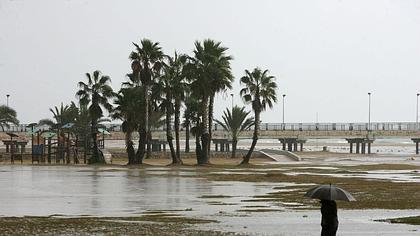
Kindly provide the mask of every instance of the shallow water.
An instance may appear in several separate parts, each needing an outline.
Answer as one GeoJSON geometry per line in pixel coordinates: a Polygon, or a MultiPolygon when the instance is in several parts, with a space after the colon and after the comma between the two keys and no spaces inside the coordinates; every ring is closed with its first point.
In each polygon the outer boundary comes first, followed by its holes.
{"type": "MultiPolygon", "coordinates": [[[[293,203],[250,202],[256,195],[264,195],[281,187],[299,185],[292,183],[264,183],[232,182],[226,181],[220,182],[208,181],[199,177],[199,173],[190,169],[173,169],[165,167],[158,167],[134,169],[118,167],[38,166],[16,166],[0,166],[0,216],[46,216],[54,214],[68,216],[132,216],[158,210],[182,210],[176,214],[206,219],[214,219],[221,222],[194,226],[206,229],[240,232],[256,235],[319,235],[319,227],[320,215],[319,211],[309,211],[289,210],[288,204],[294,207],[293,203]],[[270,212],[247,212],[243,209],[266,209],[270,212]],[[185,174],[198,176],[182,177],[185,174]]],[[[340,235],[419,235],[420,226],[396,225],[371,221],[375,219],[415,215],[420,213],[415,210],[395,211],[377,210],[355,211],[340,211],[340,235]]],[[[370,174],[387,174],[381,172],[370,174]]]]}
{"type": "Polygon", "coordinates": [[[257,195],[265,194],[273,188],[268,185],[234,182],[223,182],[223,184],[210,184],[206,180],[198,178],[185,178],[181,175],[191,175],[191,172],[167,170],[163,168],[137,169],[120,169],[104,167],[78,167],[44,166],[0,166],[0,186],[1,190],[0,199],[1,204],[0,215],[5,216],[15,216],[32,215],[43,216],[55,214],[72,215],[112,216],[122,216],[139,214],[149,210],[177,210],[189,208],[204,208],[208,199],[199,198],[204,195],[220,195],[237,196],[235,202],[257,195]],[[169,177],[164,174],[171,174],[169,177]]]}

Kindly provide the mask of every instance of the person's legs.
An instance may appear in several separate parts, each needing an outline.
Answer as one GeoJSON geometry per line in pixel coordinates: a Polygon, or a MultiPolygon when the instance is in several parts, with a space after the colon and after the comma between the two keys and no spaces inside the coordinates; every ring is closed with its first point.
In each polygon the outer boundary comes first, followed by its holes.
{"type": "Polygon", "coordinates": [[[336,234],[338,227],[322,227],[321,236],[336,236],[336,234]]]}
{"type": "Polygon", "coordinates": [[[328,227],[322,227],[321,236],[330,236],[329,232],[328,227]]]}
{"type": "Polygon", "coordinates": [[[334,226],[336,227],[332,227],[332,234],[330,235],[335,236],[338,229],[338,226],[334,226]]]}

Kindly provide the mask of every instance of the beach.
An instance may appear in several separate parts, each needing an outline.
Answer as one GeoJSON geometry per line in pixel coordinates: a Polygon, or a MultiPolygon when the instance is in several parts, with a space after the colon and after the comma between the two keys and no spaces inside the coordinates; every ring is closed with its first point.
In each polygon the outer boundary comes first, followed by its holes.
{"type": "Polygon", "coordinates": [[[45,235],[81,233],[88,235],[104,234],[111,235],[122,233],[129,235],[155,235],[158,231],[163,235],[318,235],[320,228],[319,202],[303,197],[304,191],[318,184],[332,182],[350,191],[358,201],[350,203],[338,202],[340,226],[338,235],[418,235],[420,227],[413,225],[387,223],[386,219],[419,215],[420,203],[414,200],[420,192],[420,160],[410,154],[373,154],[369,155],[312,151],[298,153],[303,161],[275,162],[267,158],[252,158],[250,166],[238,166],[241,158],[231,159],[229,155],[210,158],[211,165],[203,167],[197,166],[194,156],[183,159],[185,166],[169,166],[169,158],[144,159],[145,166],[136,167],[126,166],[126,158],[121,154],[122,150],[118,148],[112,151],[117,153],[111,165],[88,166],[84,165],[38,165],[20,164],[10,165],[4,162],[0,166],[1,191],[0,202],[6,203],[0,210],[0,221],[8,228],[15,221],[24,226],[18,231],[25,235],[38,226],[45,235]],[[86,225],[79,222],[91,222],[86,225]],[[394,191],[401,193],[395,196],[394,191]],[[69,226],[62,228],[63,223],[69,226]]]}

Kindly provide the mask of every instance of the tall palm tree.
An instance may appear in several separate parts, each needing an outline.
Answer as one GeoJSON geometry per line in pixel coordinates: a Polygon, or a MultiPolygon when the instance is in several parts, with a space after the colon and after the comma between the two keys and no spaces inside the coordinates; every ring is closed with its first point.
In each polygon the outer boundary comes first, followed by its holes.
{"type": "Polygon", "coordinates": [[[4,105],[0,105],[0,126],[2,129],[3,132],[5,128],[10,128],[10,124],[18,125],[19,123],[18,118],[17,120],[17,115],[16,111],[8,106],[4,105]]]}
{"type": "Polygon", "coordinates": [[[64,125],[68,123],[74,123],[78,115],[79,111],[79,109],[74,102],[71,102],[70,105],[64,105],[62,102],[59,107],[55,106],[54,107],[49,109],[53,116],[54,120],[54,121],[50,119],[42,119],[37,123],[40,125],[46,125],[51,127],[52,128],[59,128],[64,125]]]}
{"type": "Polygon", "coordinates": [[[222,117],[223,121],[217,120],[216,118],[215,122],[223,127],[223,129],[230,133],[232,140],[232,153],[231,157],[235,159],[236,150],[237,148],[238,138],[241,132],[245,130],[250,128],[254,123],[254,118],[252,117],[247,118],[251,111],[245,111],[245,107],[240,107],[236,106],[231,110],[227,108],[224,112],[222,117]]]}
{"type": "Polygon", "coordinates": [[[202,120],[201,123],[202,130],[201,135],[201,140],[200,155],[197,159],[199,164],[205,164],[209,163],[210,137],[212,118],[212,113],[213,107],[212,103],[215,93],[230,86],[233,79],[230,68],[230,63],[231,57],[225,55],[227,48],[221,46],[219,42],[214,42],[213,40],[207,39],[202,44],[196,40],[195,45],[194,56],[190,68],[193,68],[194,77],[191,82],[191,86],[192,94],[200,98],[201,106],[199,112],[202,120]]]}
{"type": "Polygon", "coordinates": [[[180,121],[181,111],[182,102],[184,102],[189,88],[189,85],[186,80],[187,72],[188,55],[182,54],[178,55],[175,51],[175,57],[171,60],[170,65],[172,69],[173,73],[172,78],[170,82],[172,90],[172,95],[174,99],[174,127],[175,133],[176,155],[179,160],[180,158],[180,121]]]}
{"type": "Polygon", "coordinates": [[[101,117],[103,117],[103,108],[109,111],[112,111],[112,106],[109,102],[109,99],[113,98],[115,94],[109,84],[111,80],[109,76],[102,75],[100,71],[96,69],[92,74],[86,73],[87,83],[81,81],[78,83],[79,89],[75,95],[80,99],[80,103],[83,105],[87,105],[89,113],[91,120],[91,136],[93,145],[92,156],[89,160],[89,164],[98,163],[105,163],[105,160],[101,151],[99,150],[97,140],[97,132],[98,122],[101,117]]]}
{"type": "MultiPolygon", "coordinates": [[[[88,107],[86,104],[81,104],[79,103],[78,109],[78,113],[75,120],[75,124],[73,127],[74,132],[77,138],[79,143],[80,143],[84,150],[83,155],[83,163],[86,164],[87,162],[87,155],[92,143],[90,138],[91,128],[91,119],[88,107]]],[[[99,119],[98,124],[100,121],[99,119]]]]}
{"type": "Polygon", "coordinates": [[[136,159],[134,145],[132,139],[132,133],[139,129],[137,128],[141,122],[142,115],[140,114],[141,106],[143,105],[142,98],[142,92],[140,87],[133,87],[131,88],[121,88],[118,94],[114,100],[114,104],[116,104],[116,106],[112,113],[112,119],[118,119],[123,121],[122,126],[122,130],[125,134],[126,149],[128,156],[128,164],[139,164],[139,160],[136,159]]]}
{"type": "MultiPolygon", "coordinates": [[[[215,42],[212,40],[205,40],[203,43],[205,47],[213,48],[214,52],[212,56],[214,57],[215,69],[211,76],[211,88],[212,94],[209,100],[209,135],[210,141],[212,138],[213,118],[214,112],[214,99],[216,94],[222,92],[226,91],[228,89],[232,89],[232,83],[234,78],[231,71],[230,62],[233,58],[232,56],[226,55],[227,47],[221,46],[221,42],[215,42]]],[[[210,145],[208,145],[208,152],[210,152],[210,145]]]]}
{"type": "Polygon", "coordinates": [[[257,143],[259,132],[260,120],[260,116],[261,112],[266,110],[267,107],[272,108],[273,104],[277,102],[277,97],[276,93],[277,85],[275,81],[275,77],[268,74],[268,70],[263,71],[259,68],[255,68],[252,72],[245,70],[245,76],[241,77],[240,83],[244,85],[245,87],[241,89],[240,94],[246,103],[251,103],[255,116],[255,122],[254,126],[253,139],[250,150],[248,152],[241,163],[242,164],[248,164],[252,153],[257,143]]]}
{"type": "Polygon", "coordinates": [[[173,60],[172,58],[168,58],[169,60],[169,64],[164,66],[163,73],[159,80],[155,85],[153,94],[163,98],[163,100],[160,105],[160,110],[164,111],[166,115],[165,124],[166,122],[166,135],[167,141],[169,145],[172,160],[172,164],[182,164],[182,160],[178,157],[173,144],[172,123],[172,117],[174,113],[174,93],[171,82],[174,78],[175,70],[173,60]]]}
{"type": "Polygon", "coordinates": [[[149,145],[150,141],[149,139],[150,135],[149,125],[150,99],[150,87],[157,76],[156,72],[161,70],[162,62],[164,55],[161,48],[157,42],[153,42],[148,39],[142,39],[139,46],[139,44],[133,43],[135,47],[135,51],[132,51],[129,57],[132,62],[133,77],[137,78],[137,81],[141,82],[143,90],[143,100],[144,104],[142,112],[144,118],[142,123],[139,129],[139,148],[136,154],[137,158],[141,161],[143,159],[146,149],[146,145],[150,146],[149,145]]]}
{"type": "MultiPolygon", "coordinates": [[[[38,125],[44,125],[49,126],[50,130],[54,130],[57,132],[58,140],[58,145],[64,148],[66,140],[66,134],[62,128],[63,125],[71,123],[74,125],[79,114],[79,109],[73,101],[70,105],[64,105],[62,101],[59,107],[55,106],[55,107],[49,109],[52,114],[55,121],[48,119],[41,119],[38,123],[38,125]]],[[[76,127],[70,127],[72,128],[67,128],[67,132],[68,131],[78,136],[76,127]]],[[[70,163],[70,158],[68,154],[67,163],[70,163]]],[[[63,151],[64,149],[59,148],[63,151]]]]}
{"type": "Polygon", "coordinates": [[[185,127],[185,151],[187,154],[190,150],[189,144],[191,128],[192,125],[196,125],[199,120],[197,122],[198,116],[199,104],[198,99],[194,98],[195,97],[188,96],[188,97],[185,102],[185,104],[186,108],[183,114],[184,119],[183,124],[184,129],[185,127]]]}
{"type": "Polygon", "coordinates": [[[52,108],[49,109],[52,114],[53,114],[53,118],[56,120],[56,124],[60,125],[64,125],[63,121],[64,117],[64,115],[67,111],[69,108],[69,106],[67,105],[64,106],[62,102],[60,107],[55,106],[54,109],[52,108]]]}

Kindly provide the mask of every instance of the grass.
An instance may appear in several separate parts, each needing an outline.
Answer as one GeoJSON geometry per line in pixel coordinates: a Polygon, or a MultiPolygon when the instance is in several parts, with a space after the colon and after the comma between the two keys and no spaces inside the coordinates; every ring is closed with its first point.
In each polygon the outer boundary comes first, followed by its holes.
{"type": "Polygon", "coordinates": [[[212,220],[195,219],[179,216],[172,214],[155,214],[151,215],[145,215],[137,217],[81,217],[77,218],[47,217],[4,217],[0,218],[0,224],[2,229],[0,235],[92,235],[182,235],[201,235],[220,236],[239,235],[231,233],[225,233],[217,231],[197,230],[186,227],[190,224],[199,224],[216,222],[212,220]]]}
{"type": "Polygon", "coordinates": [[[200,198],[232,198],[232,196],[220,195],[202,195],[204,196],[200,196],[200,198]]]}
{"type": "Polygon", "coordinates": [[[378,220],[376,221],[383,222],[393,223],[402,224],[419,225],[420,225],[420,216],[411,216],[411,217],[393,218],[392,219],[378,220]]]}
{"type": "MultiPolygon", "coordinates": [[[[210,180],[217,181],[234,181],[257,182],[265,182],[278,183],[280,187],[274,187],[273,192],[253,198],[245,201],[253,201],[257,202],[261,201],[274,202],[290,202],[300,203],[308,207],[319,207],[317,201],[303,197],[304,193],[310,188],[309,184],[323,184],[333,183],[349,191],[359,201],[353,202],[339,202],[339,207],[346,209],[420,209],[420,201],[416,200],[420,198],[420,185],[417,183],[401,183],[382,180],[377,180],[358,178],[344,178],[310,174],[292,175],[277,171],[270,171],[264,175],[258,174],[249,174],[245,175],[239,174],[219,175],[208,173],[205,177],[210,180]],[[304,185],[281,187],[281,183],[291,183],[308,184],[307,186],[304,185]],[[284,191],[285,188],[289,191],[284,191]]],[[[412,166],[403,166],[410,170],[412,166]]],[[[381,169],[385,167],[381,165],[381,169]]]]}
{"type": "Polygon", "coordinates": [[[260,208],[256,209],[241,209],[236,211],[239,212],[245,212],[249,213],[264,212],[284,212],[284,210],[276,209],[260,208]]]}

